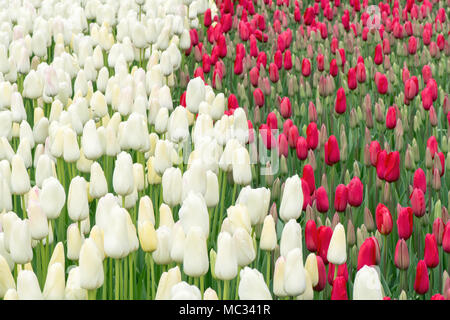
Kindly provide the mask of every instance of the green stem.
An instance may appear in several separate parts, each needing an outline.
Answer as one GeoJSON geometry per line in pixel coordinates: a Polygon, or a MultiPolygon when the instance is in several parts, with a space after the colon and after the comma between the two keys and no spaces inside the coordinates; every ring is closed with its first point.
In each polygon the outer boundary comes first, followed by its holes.
{"type": "Polygon", "coordinates": [[[230,280],[224,280],[223,296],[222,299],[224,300],[228,300],[228,295],[230,280]]]}
{"type": "Polygon", "coordinates": [[[97,289],[92,289],[94,290],[88,290],[88,300],[96,300],[96,297],[97,289]]]}
{"type": "Polygon", "coordinates": [[[120,261],[119,259],[115,259],[115,300],[120,300],[120,261]]]}

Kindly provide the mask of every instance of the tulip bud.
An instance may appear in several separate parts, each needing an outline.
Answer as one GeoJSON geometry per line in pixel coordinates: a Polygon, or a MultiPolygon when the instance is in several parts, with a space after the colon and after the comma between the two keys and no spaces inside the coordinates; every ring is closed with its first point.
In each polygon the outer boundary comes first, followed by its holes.
{"type": "Polygon", "coordinates": [[[417,265],[416,271],[416,275],[414,285],[414,290],[419,294],[425,294],[429,289],[429,278],[427,266],[424,260],[420,260],[417,265]]]}
{"type": "Polygon", "coordinates": [[[405,240],[404,239],[400,239],[397,243],[395,253],[395,266],[401,270],[407,270],[409,266],[410,261],[409,258],[409,254],[407,245],[405,240]]]}
{"type": "Polygon", "coordinates": [[[206,239],[201,228],[199,227],[192,227],[187,234],[185,242],[184,250],[183,267],[183,271],[188,275],[192,277],[196,277],[203,276],[208,270],[209,265],[207,248],[206,239]]]}
{"type": "Polygon", "coordinates": [[[296,176],[291,177],[286,180],[285,187],[282,198],[280,209],[280,215],[282,219],[286,222],[292,219],[297,219],[300,215],[302,211],[303,205],[303,198],[302,183],[298,175],[294,175],[296,176]]]}
{"type": "Polygon", "coordinates": [[[230,234],[226,232],[221,232],[218,237],[217,244],[218,242],[217,249],[218,247],[217,254],[214,269],[215,274],[219,280],[230,280],[236,277],[238,265],[233,243],[230,234]]]}
{"type": "Polygon", "coordinates": [[[17,155],[12,157],[11,166],[11,190],[12,194],[23,195],[29,191],[30,187],[30,179],[23,160],[21,156],[17,155]]]}
{"type": "Polygon", "coordinates": [[[56,219],[60,214],[64,206],[66,197],[64,189],[58,179],[51,176],[45,179],[42,184],[42,188],[39,194],[39,200],[43,211],[46,215],[48,219],[56,219]]]}
{"type": "Polygon", "coordinates": [[[359,270],[356,275],[354,284],[353,289],[353,300],[382,300],[383,298],[382,288],[378,273],[375,268],[366,265],[359,270]]]}
{"type": "Polygon", "coordinates": [[[87,218],[89,214],[89,210],[87,189],[87,185],[86,180],[82,177],[78,176],[73,178],[70,184],[67,202],[67,208],[69,216],[73,221],[79,221],[83,220],[87,218]]]}
{"type": "Polygon", "coordinates": [[[301,249],[297,247],[293,249],[287,254],[285,267],[284,278],[284,289],[289,296],[297,296],[303,293],[306,289],[306,284],[305,273],[303,265],[301,249]]]}
{"type": "Polygon", "coordinates": [[[0,255],[0,296],[5,298],[5,294],[11,289],[15,289],[15,284],[14,279],[11,273],[11,270],[6,259],[2,256],[4,255],[0,255]]]}
{"type": "Polygon", "coordinates": [[[59,263],[55,263],[48,267],[47,275],[43,291],[43,295],[44,299],[49,300],[63,300],[65,296],[65,278],[63,266],[59,263]]]}
{"type": "Polygon", "coordinates": [[[262,250],[273,251],[277,245],[277,238],[275,224],[274,220],[272,216],[273,215],[267,215],[264,221],[260,239],[260,249],[262,250]]]}
{"type": "Polygon", "coordinates": [[[172,288],[177,284],[181,282],[181,273],[178,266],[168,270],[168,272],[163,273],[158,284],[155,300],[166,300],[170,299],[171,293],[172,288]]]}
{"type": "Polygon", "coordinates": [[[18,275],[17,280],[17,293],[20,300],[43,300],[44,297],[40,289],[38,280],[36,276],[33,271],[21,270],[18,275]]]}
{"type": "Polygon", "coordinates": [[[257,270],[246,267],[240,271],[240,280],[238,290],[239,298],[242,300],[272,300],[272,297],[268,288],[264,280],[263,275],[257,270]]]}

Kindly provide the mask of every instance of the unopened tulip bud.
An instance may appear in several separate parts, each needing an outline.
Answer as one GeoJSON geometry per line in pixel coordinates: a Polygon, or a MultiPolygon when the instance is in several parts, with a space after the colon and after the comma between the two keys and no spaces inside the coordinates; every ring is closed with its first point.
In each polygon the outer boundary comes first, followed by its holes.
{"type": "Polygon", "coordinates": [[[400,239],[397,244],[396,246],[395,255],[395,266],[401,270],[407,270],[409,266],[410,261],[409,258],[409,254],[407,245],[405,240],[404,239],[400,239]]]}
{"type": "Polygon", "coordinates": [[[12,169],[11,170],[11,193],[18,195],[23,195],[29,191],[30,187],[30,179],[23,160],[21,156],[17,155],[12,157],[11,165],[12,169]]]}
{"type": "Polygon", "coordinates": [[[366,265],[360,269],[355,276],[355,280],[353,288],[353,300],[383,300],[382,288],[378,273],[375,268],[366,265]]]}
{"type": "Polygon", "coordinates": [[[89,290],[99,289],[98,288],[103,285],[104,279],[104,274],[103,267],[102,258],[96,244],[91,238],[86,239],[81,247],[79,258],[80,278],[80,287],[89,290]]]}
{"type": "Polygon", "coordinates": [[[71,269],[70,268],[69,274],[67,280],[65,291],[65,299],[68,300],[87,300],[88,296],[88,291],[82,288],[81,289],[80,282],[81,278],[80,267],[75,267],[71,269]]]}
{"type": "Polygon", "coordinates": [[[82,177],[78,176],[73,178],[70,184],[69,189],[67,203],[67,208],[69,216],[73,221],[79,221],[83,220],[87,218],[89,214],[89,210],[87,186],[86,180],[82,177]]]}
{"type": "Polygon", "coordinates": [[[64,206],[66,197],[64,189],[58,179],[51,176],[43,181],[41,190],[39,194],[40,203],[43,211],[46,215],[48,219],[56,219],[60,215],[61,211],[64,206]]]}
{"type": "Polygon", "coordinates": [[[11,273],[11,270],[6,259],[2,256],[4,255],[0,255],[0,297],[4,297],[5,295],[9,289],[15,289],[15,284],[14,279],[11,273]]]}
{"type": "Polygon", "coordinates": [[[206,239],[201,228],[199,227],[191,227],[186,237],[184,249],[183,267],[183,271],[188,275],[192,277],[197,277],[202,276],[208,271],[209,265],[207,248],[206,239]]]}
{"type": "Polygon", "coordinates": [[[260,249],[262,250],[273,251],[275,248],[277,244],[277,240],[275,224],[274,220],[272,216],[273,215],[267,215],[265,219],[264,218],[264,222],[261,234],[260,243],[260,249]]]}
{"type": "Polygon", "coordinates": [[[319,280],[319,275],[317,257],[314,253],[310,253],[307,258],[304,267],[308,274],[312,285],[314,287],[318,284],[319,280]]]}
{"type": "Polygon", "coordinates": [[[262,274],[258,270],[245,267],[240,273],[240,280],[238,290],[239,298],[242,300],[272,300],[271,294],[265,282],[262,274]]]}
{"type": "Polygon", "coordinates": [[[17,279],[17,293],[20,300],[43,300],[43,295],[39,286],[39,283],[37,278],[33,271],[23,270],[19,272],[17,279]]]}
{"type": "Polygon", "coordinates": [[[214,270],[217,278],[221,280],[230,280],[237,276],[237,271],[238,266],[237,259],[234,249],[234,245],[230,234],[225,232],[221,232],[218,237],[218,247],[214,270]]]}
{"type": "Polygon", "coordinates": [[[369,208],[365,208],[364,211],[364,224],[368,231],[373,231],[375,228],[375,226],[372,213],[370,212],[369,208]]]}
{"type": "Polygon", "coordinates": [[[72,223],[67,229],[67,258],[70,260],[75,261],[79,259],[79,255],[81,247],[83,240],[77,223],[72,223]]]}
{"type": "Polygon", "coordinates": [[[286,222],[292,219],[297,219],[300,215],[302,211],[303,205],[303,193],[301,185],[302,183],[298,175],[294,175],[296,176],[291,177],[286,180],[285,188],[282,197],[280,209],[280,215],[282,219],[286,222]]]}
{"type": "Polygon", "coordinates": [[[118,194],[122,196],[128,195],[132,193],[134,188],[134,182],[133,167],[132,160],[130,154],[125,152],[121,152],[117,157],[114,170],[113,177],[113,183],[114,191],[118,194]]]}
{"type": "Polygon", "coordinates": [[[288,296],[297,296],[301,294],[306,290],[306,286],[305,271],[303,265],[302,253],[300,248],[294,248],[287,254],[286,261],[284,277],[284,288],[288,296]]]}
{"type": "Polygon", "coordinates": [[[65,296],[65,276],[63,266],[59,263],[54,263],[48,269],[44,287],[43,291],[43,295],[44,299],[49,300],[63,300],[65,296]]]}

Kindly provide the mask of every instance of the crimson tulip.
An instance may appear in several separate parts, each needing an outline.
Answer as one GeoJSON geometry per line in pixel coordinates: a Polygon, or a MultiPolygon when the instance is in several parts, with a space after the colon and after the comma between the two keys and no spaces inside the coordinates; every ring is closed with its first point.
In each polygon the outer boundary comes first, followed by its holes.
{"type": "Polygon", "coordinates": [[[414,289],[418,294],[422,294],[422,295],[428,292],[429,288],[429,276],[427,266],[424,260],[420,260],[417,265],[416,270],[416,275],[414,285],[414,289]]]}
{"type": "Polygon", "coordinates": [[[406,240],[410,237],[413,231],[413,212],[412,208],[408,207],[405,207],[400,209],[397,220],[397,226],[399,237],[406,240]]]}
{"type": "Polygon", "coordinates": [[[339,184],[336,188],[335,194],[335,198],[334,207],[337,212],[344,212],[347,206],[348,198],[348,191],[347,187],[343,184],[339,184]]]}
{"type": "Polygon", "coordinates": [[[435,268],[439,263],[439,255],[437,243],[434,234],[426,234],[425,238],[424,259],[425,262],[428,268],[435,268]]]}
{"type": "Polygon", "coordinates": [[[424,194],[426,193],[427,189],[426,177],[424,171],[420,168],[419,168],[415,171],[413,179],[413,188],[417,188],[421,189],[424,194]]]}
{"type": "Polygon", "coordinates": [[[380,259],[380,248],[377,239],[374,237],[369,237],[364,241],[359,250],[358,257],[357,270],[361,269],[364,265],[373,266],[371,265],[376,265],[379,263],[380,259]]]}
{"type": "Polygon", "coordinates": [[[380,203],[379,203],[376,209],[375,215],[377,228],[380,233],[384,235],[388,235],[392,231],[393,223],[391,214],[389,210],[384,204],[380,203]]]}
{"type": "Polygon", "coordinates": [[[327,165],[331,166],[340,161],[340,153],[338,143],[336,137],[333,135],[331,135],[328,140],[325,144],[324,146],[325,150],[325,161],[327,165]]]}
{"type": "Polygon", "coordinates": [[[318,248],[318,232],[317,230],[315,221],[311,219],[306,222],[305,229],[305,240],[306,246],[308,251],[312,252],[316,252],[318,248]]]}
{"type": "Polygon", "coordinates": [[[394,262],[397,268],[401,270],[407,270],[409,267],[410,262],[408,248],[405,239],[399,239],[397,243],[395,251],[394,262]]]}
{"type": "Polygon", "coordinates": [[[321,257],[322,258],[324,263],[328,264],[327,256],[329,244],[332,236],[333,231],[330,227],[324,226],[320,226],[318,229],[318,247],[317,252],[321,257]]]}
{"type": "Polygon", "coordinates": [[[345,90],[342,87],[338,89],[336,98],[335,103],[335,109],[336,113],[341,114],[343,114],[346,110],[347,106],[345,90]]]}
{"type": "Polygon", "coordinates": [[[347,290],[346,285],[346,281],[344,277],[340,276],[334,280],[331,295],[331,300],[348,300],[347,290]]]}
{"type": "Polygon", "coordinates": [[[363,185],[360,179],[356,176],[349,182],[347,186],[348,192],[348,202],[351,206],[355,207],[359,207],[362,203],[363,199],[363,185]]]}
{"type": "Polygon", "coordinates": [[[299,136],[297,140],[296,147],[296,152],[298,159],[303,160],[305,160],[307,157],[308,153],[307,142],[305,138],[301,136],[299,136]]]}
{"type": "Polygon", "coordinates": [[[426,205],[425,198],[424,194],[422,190],[418,188],[415,188],[412,193],[410,197],[412,210],[413,210],[414,215],[419,218],[423,216],[425,214],[426,210],[426,205]]]}
{"type": "Polygon", "coordinates": [[[321,187],[320,187],[316,190],[315,197],[317,210],[322,213],[326,213],[328,211],[329,207],[329,203],[328,196],[326,190],[322,185],[321,187]]]}

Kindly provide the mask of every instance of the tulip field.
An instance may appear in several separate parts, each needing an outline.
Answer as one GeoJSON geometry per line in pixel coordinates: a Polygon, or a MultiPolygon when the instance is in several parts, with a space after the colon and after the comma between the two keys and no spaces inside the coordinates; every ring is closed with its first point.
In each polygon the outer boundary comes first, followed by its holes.
{"type": "Polygon", "coordinates": [[[173,0],[1,0],[0,5],[0,299],[9,300],[450,300],[450,58],[450,0],[173,0]]]}

